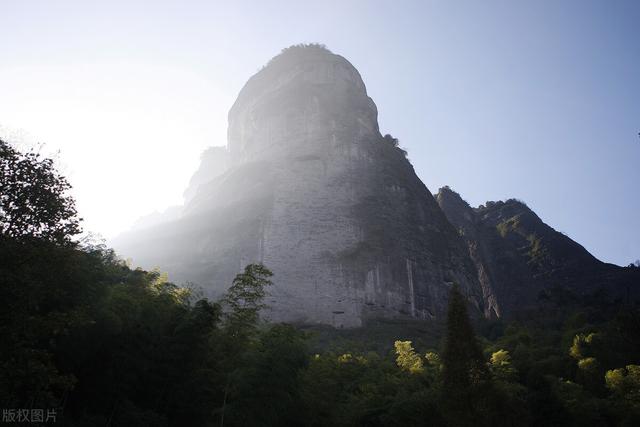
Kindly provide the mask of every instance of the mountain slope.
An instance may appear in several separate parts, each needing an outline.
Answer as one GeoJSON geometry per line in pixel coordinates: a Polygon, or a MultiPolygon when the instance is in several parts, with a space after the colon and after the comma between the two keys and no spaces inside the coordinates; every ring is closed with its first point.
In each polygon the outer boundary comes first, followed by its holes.
{"type": "Polygon", "coordinates": [[[496,202],[489,202],[477,208],[471,208],[456,192],[445,186],[436,194],[436,200],[448,219],[459,231],[467,243],[470,257],[474,262],[485,296],[495,303],[495,312],[484,312],[489,316],[503,316],[535,304],[543,291],[560,286],[580,295],[602,291],[612,297],[622,299],[637,297],[640,280],[640,269],[625,268],[601,262],[575,241],[547,225],[524,203],[514,199],[496,202]]]}

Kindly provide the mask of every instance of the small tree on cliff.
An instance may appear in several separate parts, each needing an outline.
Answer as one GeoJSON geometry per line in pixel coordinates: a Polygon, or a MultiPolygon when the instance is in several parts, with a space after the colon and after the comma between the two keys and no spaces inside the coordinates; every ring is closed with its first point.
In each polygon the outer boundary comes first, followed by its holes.
{"type": "Polygon", "coordinates": [[[479,407],[477,397],[481,396],[481,392],[489,383],[489,375],[480,346],[477,341],[467,312],[466,301],[455,284],[450,292],[447,321],[447,332],[442,360],[443,366],[442,376],[443,380],[443,397],[445,410],[455,425],[467,425],[476,424],[480,421],[476,418],[478,410],[482,411],[479,407]]]}

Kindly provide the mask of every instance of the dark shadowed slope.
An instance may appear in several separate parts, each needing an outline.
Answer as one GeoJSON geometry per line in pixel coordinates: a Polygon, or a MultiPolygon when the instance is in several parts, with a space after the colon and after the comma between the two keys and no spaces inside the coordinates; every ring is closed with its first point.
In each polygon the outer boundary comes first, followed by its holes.
{"type": "Polygon", "coordinates": [[[544,290],[559,286],[565,287],[578,294],[592,293],[602,290],[611,297],[623,299],[636,297],[640,288],[640,269],[621,267],[601,262],[579,244],[546,224],[523,202],[513,199],[502,202],[489,202],[477,208],[472,208],[453,190],[443,187],[436,196],[437,201],[451,223],[455,226],[466,241],[486,298],[496,303],[497,311],[488,315],[504,315],[534,304],[544,290]]]}

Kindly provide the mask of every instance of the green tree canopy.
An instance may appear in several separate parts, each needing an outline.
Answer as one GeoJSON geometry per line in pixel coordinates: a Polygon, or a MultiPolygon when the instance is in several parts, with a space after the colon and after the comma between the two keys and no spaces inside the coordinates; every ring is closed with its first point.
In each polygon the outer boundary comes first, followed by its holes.
{"type": "Polygon", "coordinates": [[[420,355],[416,354],[411,344],[411,341],[395,341],[394,346],[397,357],[396,360],[397,365],[403,370],[413,373],[419,373],[423,371],[423,362],[420,355]]]}
{"type": "Polygon", "coordinates": [[[39,153],[32,151],[20,153],[4,141],[0,139],[0,233],[4,236],[22,240],[29,238],[35,238],[60,243],[67,243],[75,235],[81,232],[74,199],[68,194],[71,187],[68,181],[56,170],[52,159],[42,157],[39,153]]]}
{"type": "Polygon", "coordinates": [[[273,283],[268,279],[272,276],[272,272],[262,264],[250,264],[245,267],[243,272],[238,274],[234,279],[224,298],[223,302],[227,309],[225,316],[227,326],[232,333],[237,335],[250,334],[255,328],[259,319],[259,313],[265,306],[263,299],[266,295],[266,287],[273,283]]]}

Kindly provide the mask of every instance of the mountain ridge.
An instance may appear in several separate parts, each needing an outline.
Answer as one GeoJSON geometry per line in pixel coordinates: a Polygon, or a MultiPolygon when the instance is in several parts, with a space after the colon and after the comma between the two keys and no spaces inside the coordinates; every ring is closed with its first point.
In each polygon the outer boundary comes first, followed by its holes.
{"type": "Polygon", "coordinates": [[[473,209],[460,195],[448,187],[442,187],[436,195],[439,205],[449,220],[459,231],[467,243],[470,256],[474,261],[483,289],[500,300],[502,315],[535,305],[540,295],[550,288],[560,286],[580,294],[606,291],[614,298],[637,297],[640,280],[640,272],[600,261],[578,243],[544,223],[525,203],[516,199],[495,202],[490,201],[473,209]]]}

